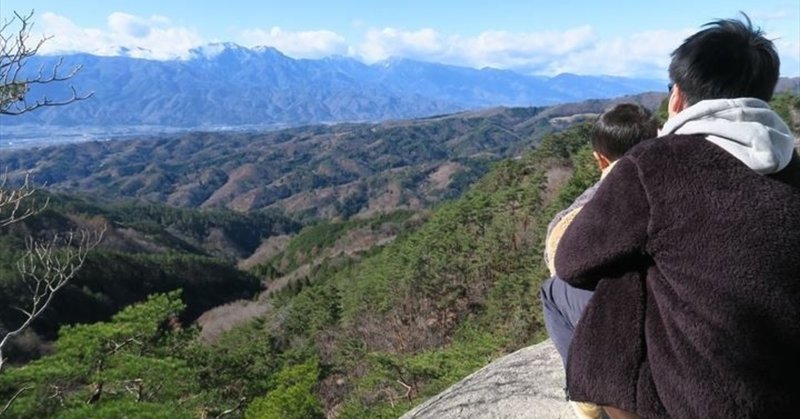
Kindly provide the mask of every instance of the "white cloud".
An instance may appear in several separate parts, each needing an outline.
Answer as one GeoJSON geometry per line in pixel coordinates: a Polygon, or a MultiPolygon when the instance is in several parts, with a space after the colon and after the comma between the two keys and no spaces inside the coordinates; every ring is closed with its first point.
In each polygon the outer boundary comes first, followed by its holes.
{"type": "Polygon", "coordinates": [[[327,30],[301,31],[296,32],[283,30],[279,27],[273,27],[269,30],[257,29],[248,29],[241,32],[241,36],[245,41],[246,46],[271,46],[290,56],[297,58],[319,58],[332,55],[343,55],[348,53],[348,46],[344,37],[334,32],[327,30]]]}
{"type": "MultiPolygon", "coordinates": [[[[513,70],[530,74],[554,75],[565,72],[581,74],[603,74],[625,76],[665,78],[671,51],[696,29],[651,31],[616,37],[604,37],[591,26],[585,25],[558,31],[513,32],[500,30],[488,30],[471,36],[443,33],[433,28],[410,30],[391,27],[369,28],[358,19],[351,25],[364,36],[359,39],[347,39],[341,34],[328,30],[289,31],[280,27],[240,30],[238,41],[249,47],[265,45],[274,47],[293,58],[317,58],[337,54],[350,56],[371,63],[393,57],[405,58],[479,68],[490,67],[513,70]]],[[[42,13],[36,26],[52,37],[42,48],[42,53],[87,51],[99,55],[118,55],[124,47],[127,55],[155,59],[186,58],[190,49],[202,46],[206,41],[197,31],[176,25],[164,16],[145,17],[116,12],[108,16],[106,28],[81,27],[65,17],[50,13],[42,13]]],[[[797,64],[800,59],[800,45],[790,29],[789,36],[781,36],[781,30],[772,32],[788,73],[797,73],[797,64]]]]}
{"type": "Polygon", "coordinates": [[[552,75],[564,72],[583,74],[605,74],[627,76],[665,77],[670,52],[690,34],[691,30],[645,32],[617,38],[601,38],[591,26],[585,25],[561,31],[528,32],[486,31],[474,36],[446,35],[429,28],[413,31],[406,31],[394,28],[372,29],[367,32],[364,41],[350,52],[368,62],[375,62],[391,57],[401,57],[481,68],[490,67],[515,70],[530,73],[552,75]]]}
{"type": "Polygon", "coordinates": [[[52,37],[42,47],[42,53],[67,52],[87,52],[99,55],[119,55],[121,47],[128,50],[128,54],[135,57],[155,59],[165,59],[185,57],[190,49],[203,44],[203,38],[193,30],[181,27],[171,26],[170,20],[162,16],[141,17],[119,12],[112,13],[107,20],[107,28],[100,29],[80,27],[67,18],[56,14],[47,12],[42,14],[39,20],[43,33],[52,37]]]}
{"type": "Polygon", "coordinates": [[[149,20],[125,13],[115,12],[108,16],[108,26],[113,32],[136,38],[146,38],[150,34],[152,24],[149,20]]]}
{"type": "Polygon", "coordinates": [[[394,28],[372,29],[367,32],[365,39],[356,49],[356,54],[369,63],[392,57],[402,57],[445,62],[452,64],[482,67],[514,68],[540,64],[552,57],[585,47],[594,36],[591,26],[582,26],[561,32],[550,31],[546,32],[516,33],[505,31],[486,31],[476,36],[444,35],[433,29],[427,28],[415,31],[406,31],[394,28]]]}
{"type": "Polygon", "coordinates": [[[477,68],[486,66],[513,69],[536,69],[558,60],[562,56],[588,47],[597,38],[591,26],[581,26],[560,32],[552,31],[540,32],[518,33],[503,31],[486,31],[476,37],[462,40],[463,53],[477,68]]]}
{"type": "Polygon", "coordinates": [[[585,48],[567,52],[555,58],[542,72],[549,74],[554,74],[565,72],[584,74],[605,74],[609,75],[666,78],[671,52],[685,40],[694,30],[687,29],[679,31],[653,31],[634,34],[628,37],[621,37],[598,40],[585,48]]]}
{"type": "Polygon", "coordinates": [[[356,54],[367,62],[374,62],[386,59],[390,57],[423,58],[430,59],[437,61],[443,58],[447,58],[448,47],[454,43],[455,37],[446,39],[433,29],[428,28],[415,31],[405,31],[393,28],[385,28],[381,29],[369,29],[365,36],[365,41],[355,49],[356,54]]]}

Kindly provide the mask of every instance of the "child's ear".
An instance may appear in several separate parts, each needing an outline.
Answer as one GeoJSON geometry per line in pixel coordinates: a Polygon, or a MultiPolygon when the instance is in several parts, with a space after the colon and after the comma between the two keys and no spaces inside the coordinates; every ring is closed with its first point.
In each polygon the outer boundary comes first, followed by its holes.
{"type": "Polygon", "coordinates": [[[596,151],[593,151],[593,155],[595,159],[598,166],[599,170],[603,170],[609,166],[611,162],[609,158],[603,154],[596,151]]]}

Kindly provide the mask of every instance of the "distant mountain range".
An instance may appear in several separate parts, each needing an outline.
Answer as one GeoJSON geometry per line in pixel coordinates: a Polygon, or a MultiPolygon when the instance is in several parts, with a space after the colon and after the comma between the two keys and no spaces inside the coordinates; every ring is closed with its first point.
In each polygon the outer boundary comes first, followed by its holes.
{"type": "Polygon", "coordinates": [[[651,93],[608,100],[593,100],[550,107],[514,108],[495,108],[433,117],[372,123],[320,125],[265,131],[203,132],[135,137],[126,141],[96,141],[52,147],[30,148],[0,153],[0,164],[12,181],[24,178],[26,173],[33,173],[36,182],[47,185],[49,189],[89,194],[99,199],[133,198],[180,207],[227,208],[246,213],[274,206],[292,214],[304,214],[328,218],[391,211],[401,208],[417,209],[458,195],[499,159],[518,155],[536,146],[542,136],[588,118],[618,101],[635,101],[652,109],[659,105],[666,93],[651,93]]]}
{"type": "MultiPolygon", "coordinates": [[[[65,107],[43,109],[17,117],[4,118],[2,125],[107,127],[130,126],[186,127],[288,126],[347,121],[376,121],[417,117],[497,106],[539,106],[665,90],[665,82],[659,80],[563,74],[551,78],[525,75],[509,71],[489,68],[477,69],[400,59],[392,59],[368,65],[354,59],[340,56],[314,60],[289,58],[274,48],[260,47],[249,49],[231,43],[209,45],[192,51],[190,58],[184,60],[154,61],[123,56],[105,57],[83,54],[63,56],[63,70],[79,64],[84,68],[68,83],[32,86],[30,93],[32,99],[45,95],[50,98],[69,97],[71,84],[80,92],[95,92],[91,99],[65,107]]],[[[48,70],[58,61],[57,57],[38,56],[30,59],[26,67],[29,71],[48,70]]]]}

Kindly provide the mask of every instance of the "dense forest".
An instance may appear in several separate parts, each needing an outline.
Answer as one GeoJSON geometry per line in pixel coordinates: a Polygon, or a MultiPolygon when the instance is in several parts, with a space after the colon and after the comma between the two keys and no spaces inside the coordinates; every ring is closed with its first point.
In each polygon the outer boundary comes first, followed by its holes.
{"type": "MultiPolygon", "coordinates": [[[[45,355],[0,375],[0,393],[6,401],[22,390],[8,411],[15,417],[120,417],[131,413],[169,417],[216,415],[230,409],[249,417],[312,417],[332,413],[342,417],[394,417],[504,352],[526,345],[542,337],[536,285],[546,272],[540,262],[541,238],[549,216],[595,179],[586,146],[586,125],[579,125],[563,133],[547,136],[535,152],[498,164],[459,199],[441,204],[428,213],[403,212],[340,222],[322,222],[308,226],[271,257],[246,272],[238,271],[221,255],[202,250],[197,244],[209,225],[231,229],[244,247],[251,246],[246,235],[236,234],[237,222],[261,227],[263,237],[290,232],[297,225],[274,214],[268,223],[256,215],[192,216],[182,210],[134,204],[116,208],[95,207],[75,198],[52,204],[48,211],[25,223],[25,231],[38,231],[61,213],[82,214],[83,218],[101,217],[117,231],[134,227],[153,241],[184,250],[176,253],[146,252],[140,249],[94,251],[74,282],[36,330],[56,341],[39,350],[45,355]],[[199,339],[200,329],[191,322],[204,310],[244,295],[268,307],[267,314],[244,320],[210,341],[199,339]],[[325,252],[351,232],[385,230],[393,240],[361,252],[325,252]],[[316,258],[305,274],[261,297],[257,291],[316,258]],[[54,317],[61,326],[56,336],[51,335],[54,317]],[[87,322],[87,311],[101,321],[87,322]],[[567,170],[573,166],[579,169],[570,177],[567,170]],[[143,302],[143,294],[154,294],[143,302]]],[[[5,287],[4,299],[25,294],[5,287]]],[[[4,236],[9,242],[19,238],[11,232],[4,236]]]]}
{"type": "Polygon", "coordinates": [[[6,354],[13,360],[34,356],[44,350],[40,340],[53,340],[60,325],[105,320],[129,304],[142,300],[149,294],[183,288],[187,308],[182,314],[182,321],[190,322],[208,309],[232,300],[249,297],[260,290],[260,281],[255,275],[235,268],[234,262],[260,246],[260,237],[297,232],[299,223],[275,211],[241,214],[228,211],[212,211],[202,212],[173,208],[162,205],[119,202],[111,206],[101,206],[76,197],[38,191],[32,199],[48,203],[46,207],[33,217],[0,229],[0,327],[7,328],[22,321],[24,314],[19,308],[25,308],[30,296],[28,281],[20,280],[17,263],[25,253],[27,236],[42,242],[68,231],[86,231],[104,229],[104,237],[100,246],[88,253],[83,266],[28,333],[6,354]]]}
{"type": "MultiPolygon", "coordinates": [[[[25,294],[24,283],[16,279],[14,262],[24,250],[24,236],[48,237],[55,231],[106,225],[104,242],[89,254],[85,264],[31,333],[16,341],[14,364],[0,372],[0,399],[10,417],[31,418],[137,417],[358,418],[394,418],[497,357],[545,338],[537,289],[548,272],[542,261],[542,241],[549,219],[599,177],[587,143],[588,123],[574,121],[566,130],[544,135],[535,148],[498,162],[456,198],[444,200],[427,209],[406,209],[327,220],[292,216],[275,209],[242,213],[220,210],[197,210],[131,201],[97,204],[82,196],[48,193],[50,205],[35,216],[0,230],[0,300],[3,322],[12,322],[25,294]]],[[[800,98],[786,94],[777,96],[773,106],[796,128],[800,118],[800,98]]]]}

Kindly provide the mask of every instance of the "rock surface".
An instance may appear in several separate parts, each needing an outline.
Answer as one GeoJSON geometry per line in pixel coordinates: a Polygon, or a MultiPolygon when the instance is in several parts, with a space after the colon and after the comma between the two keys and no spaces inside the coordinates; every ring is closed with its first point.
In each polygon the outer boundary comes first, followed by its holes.
{"type": "Polygon", "coordinates": [[[561,360],[550,339],[540,343],[517,351],[495,361],[403,415],[401,419],[444,419],[467,418],[540,418],[544,419],[573,418],[573,413],[565,399],[563,388],[565,378],[561,360]]]}

